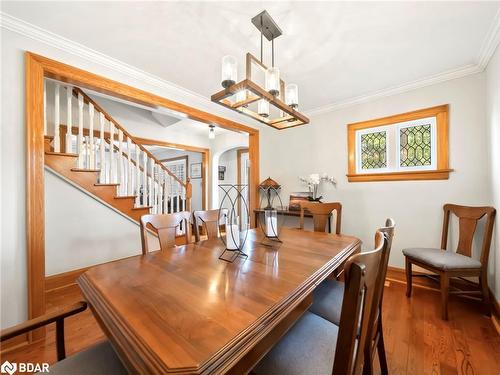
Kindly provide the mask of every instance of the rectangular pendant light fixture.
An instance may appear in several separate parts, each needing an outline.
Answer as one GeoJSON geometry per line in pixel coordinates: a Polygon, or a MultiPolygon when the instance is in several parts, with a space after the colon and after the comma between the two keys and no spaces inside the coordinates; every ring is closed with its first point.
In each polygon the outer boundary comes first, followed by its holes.
{"type": "Polygon", "coordinates": [[[222,78],[221,83],[224,89],[212,95],[211,100],[230,109],[237,111],[274,128],[280,130],[302,125],[309,123],[309,119],[298,111],[298,86],[294,84],[285,85],[284,81],[280,78],[280,69],[274,66],[274,40],[283,33],[266,10],[251,19],[253,23],[261,33],[261,60],[249,53],[246,56],[246,78],[236,83],[237,66],[235,57],[225,56],[222,61],[222,78]],[[272,66],[268,68],[262,61],[263,36],[272,43],[272,66]],[[252,75],[253,69],[258,69],[265,78],[264,86],[257,84],[252,75]]]}

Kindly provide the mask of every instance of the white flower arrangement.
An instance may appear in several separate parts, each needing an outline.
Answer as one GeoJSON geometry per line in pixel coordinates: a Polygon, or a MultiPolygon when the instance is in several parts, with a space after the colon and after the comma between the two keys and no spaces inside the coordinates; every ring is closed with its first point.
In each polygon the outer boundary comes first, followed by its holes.
{"type": "Polygon", "coordinates": [[[299,177],[299,180],[308,187],[309,191],[312,195],[312,200],[318,201],[323,197],[321,196],[318,197],[318,189],[322,182],[328,183],[336,186],[337,182],[333,177],[329,176],[325,173],[321,174],[315,173],[305,177],[299,177]]]}

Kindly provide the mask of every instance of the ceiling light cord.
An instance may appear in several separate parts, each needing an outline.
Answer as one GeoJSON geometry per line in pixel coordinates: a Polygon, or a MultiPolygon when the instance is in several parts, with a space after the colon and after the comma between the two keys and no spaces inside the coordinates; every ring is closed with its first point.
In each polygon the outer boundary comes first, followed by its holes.
{"type": "Polygon", "coordinates": [[[272,66],[274,69],[275,64],[274,66],[274,38],[272,34],[271,33],[272,37],[271,43],[272,45],[272,66]]]}
{"type": "Polygon", "coordinates": [[[260,62],[263,63],[263,19],[261,14],[260,20],[261,24],[260,31],[260,62]]]}

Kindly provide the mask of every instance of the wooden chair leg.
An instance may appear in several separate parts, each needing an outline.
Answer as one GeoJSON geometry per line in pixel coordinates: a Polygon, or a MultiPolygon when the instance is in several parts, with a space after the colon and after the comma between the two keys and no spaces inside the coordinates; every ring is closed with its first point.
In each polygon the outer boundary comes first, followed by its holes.
{"type": "Polygon", "coordinates": [[[362,374],[365,375],[372,375],[374,374],[373,367],[373,358],[372,358],[369,356],[365,356],[365,360],[363,364],[363,369],[362,374]]]}
{"type": "Polygon", "coordinates": [[[388,370],[387,357],[386,359],[385,346],[383,336],[383,332],[381,318],[380,316],[378,325],[379,335],[379,339],[377,345],[377,351],[382,375],[388,375],[389,371],[388,370]]]}
{"type": "Polygon", "coordinates": [[[486,315],[491,316],[491,304],[488,285],[487,282],[487,276],[486,271],[482,271],[480,276],[479,278],[479,282],[482,294],[483,303],[485,308],[486,314],[486,315]]]}
{"type": "Polygon", "coordinates": [[[412,264],[409,258],[407,256],[405,259],[406,283],[407,285],[406,292],[406,296],[409,297],[411,296],[412,290],[412,264]]]}
{"type": "Polygon", "coordinates": [[[441,297],[442,319],[444,320],[448,320],[448,309],[449,287],[449,279],[448,275],[444,272],[443,271],[440,275],[441,297]]]}

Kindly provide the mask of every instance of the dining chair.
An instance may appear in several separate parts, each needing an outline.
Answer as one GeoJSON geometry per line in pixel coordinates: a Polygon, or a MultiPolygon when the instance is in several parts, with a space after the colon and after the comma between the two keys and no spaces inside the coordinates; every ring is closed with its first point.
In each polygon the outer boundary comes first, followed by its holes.
{"type": "Polygon", "coordinates": [[[166,214],[159,214],[143,215],[140,220],[141,234],[142,252],[145,256],[149,251],[148,247],[147,232],[148,228],[152,229],[157,234],[160,245],[160,250],[171,248],[176,246],[176,239],[177,229],[183,225],[184,229],[185,244],[192,242],[191,235],[191,226],[189,221],[191,214],[187,211],[183,211],[181,212],[166,214]]]}
{"type": "MultiPolygon", "coordinates": [[[[384,227],[378,228],[378,232],[384,233],[387,238],[387,246],[382,254],[382,258],[377,281],[375,299],[378,303],[379,307],[375,319],[376,328],[372,340],[372,347],[365,354],[365,364],[364,371],[368,374],[372,373],[373,359],[375,353],[378,353],[379,361],[382,374],[388,374],[388,367],[386,358],[382,324],[382,305],[384,286],[392,243],[394,233],[395,223],[392,218],[387,218],[384,227]]],[[[309,311],[339,326],[345,288],[345,283],[341,281],[326,279],[314,290],[313,297],[313,302],[309,311]]],[[[380,238],[375,235],[375,247],[378,247],[380,238]]]]}
{"type": "Polygon", "coordinates": [[[200,223],[205,230],[208,239],[215,238],[219,237],[220,227],[220,223],[225,223],[225,219],[227,216],[228,208],[224,208],[219,210],[219,209],[200,211],[193,211],[193,221],[195,240],[196,242],[200,241],[201,236],[200,229],[200,223]]]}
{"type": "Polygon", "coordinates": [[[430,248],[410,248],[404,249],[407,288],[406,295],[410,298],[412,291],[412,277],[417,276],[434,277],[426,274],[412,274],[412,264],[416,265],[434,273],[439,276],[441,295],[441,314],[443,320],[448,320],[448,298],[450,293],[465,295],[480,294],[488,315],[491,313],[489,290],[487,283],[487,268],[496,211],[494,207],[474,207],[451,204],[445,204],[443,208],[444,214],[440,249],[430,248]],[[459,231],[457,251],[447,250],[450,214],[452,213],[459,218],[459,231]],[[486,219],[479,261],[472,258],[472,246],[478,222],[486,215],[486,219]],[[450,278],[460,278],[468,284],[473,284],[479,290],[461,290],[456,287],[454,291],[449,292],[450,278]],[[467,277],[479,277],[479,284],[474,283],[462,278],[467,277]]]}
{"type": "Polygon", "coordinates": [[[331,228],[327,228],[327,224],[329,224],[329,219],[333,211],[336,211],[336,218],[335,233],[340,235],[341,229],[341,224],[342,206],[340,202],[324,203],[308,201],[299,201],[300,209],[300,228],[304,230],[304,214],[305,210],[309,211],[312,214],[313,218],[314,231],[319,232],[326,232],[331,228]]]}
{"type": "Polygon", "coordinates": [[[66,357],[64,334],[64,319],[84,311],[87,307],[87,303],[82,301],[70,306],[68,306],[32,319],[10,328],[5,329],[0,332],[0,342],[7,340],[53,323],[56,323],[56,340],[57,362],[49,367],[49,374],[64,375],[68,374],[77,375],[115,375],[128,374],[128,371],[124,367],[109,341],[102,342],[68,357],[66,357]]]}
{"type": "Polygon", "coordinates": [[[284,374],[291,375],[314,374],[318,375],[345,374],[360,374],[363,369],[365,349],[371,347],[370,339],[373,335],[375,312],[378,308],[376,297],[378,275],[383,253],[388,245],[387,235],[379,232],[376,234],[378,246],[375,250],[354,255],[346,263],[345,287],[340,322],[338,326],[317,315],[307,311],[303,315],[268,354],[260,361],[252,371],[256,374],[261,375],[284,374]]]}

